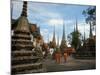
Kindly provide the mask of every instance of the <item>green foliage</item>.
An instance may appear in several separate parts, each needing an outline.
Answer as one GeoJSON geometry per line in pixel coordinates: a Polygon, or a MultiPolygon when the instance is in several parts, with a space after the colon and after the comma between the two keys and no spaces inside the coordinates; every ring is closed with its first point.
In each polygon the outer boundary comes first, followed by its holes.
{"type": "Polygon", "coordinates": [[[91,32],[93,30],[95,30],[95,36],[96,34],[96,6],[90,6],[88,9],[84,10],[83,10],[82,14],[87,18],[85,19],[87,24],[89,24],[91,28],[91,32]]]}
{"type": "Polygon", "coordinates": [[[68,40],[70,45],[76,49],[81,45],[81,33],[79,31],[75,31],[71,33],[68,35],[68,40]]]}
{"type": "Polygon", "coordinates": [[[91,22],[93,26],[96,25],[96,7],[94,6],[90,6],[92,7],[87,8],[89,9],[83,10],[82,14],[86,17],[86,23],[90,23],[91,22]]]}

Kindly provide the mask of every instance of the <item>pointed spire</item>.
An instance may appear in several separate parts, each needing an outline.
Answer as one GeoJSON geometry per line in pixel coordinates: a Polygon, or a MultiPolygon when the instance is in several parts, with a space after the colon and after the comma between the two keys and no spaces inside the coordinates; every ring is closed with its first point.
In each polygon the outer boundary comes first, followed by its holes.
{"type": "Polygon", "coordinates": [[[85,40],[85,31],[84,33],[84,42],[85,40]]]}
{"type": "Polygon", "coordinates": [[[40,34],[40,27],[38,25],[37,29],[39,36],[40,34]]]}
{"type": "Polygon", "coordinates": [[[53,38],[52,42],[53,41],[55,41],[55,25],[54,27],[53,38]]]}
{"type": "Polygon", "coordinates": [[[59,35],[58,33],[57,44],[58,49],[59,47],[59,35]]]}
{"type": "Polygon", "coordinates": [[[62,39],[65,40],[66,39],[65,36],[65,24],[63,22],[63,35],[62,39]]]}
{"type": "Polygon", "coordinates": [[[49,33],[48,35],[48,44],[49,42],[49,33]]]}
{"type": "Polygon", "coordinates": [[[11,4],[11,18],[12,20],[13,12],[13,1],[11,4]]]}
{"type": "Polygon", "coordinates": [[[52,47],[55,48],[56,47],[56,43],[55,32],[55,27],[54,25],[54,29],[52,42],[52,47]]]}
{"type": "Polygon", "coordinates": [[[84,25],[84,43],[85,41],[85,23],[84,25]]]}
{"type": "Polygon", "coordinates": [[[76,31],[78,31],[78,27],[77,18],[76,19],[76,31]]]}
{"type": "Polygon", "coordinates": [[[24,1],[23,3],[23,7],[22,11],[21,16],[23,16],[27,17],[27,1],[24,1]]]}
{"type": "Polygon", "coordinates": [[[75,26],[74,24],[74,33],[76,31],[75,26]]]}
{"type": "Polygon", "coordinates": [[[93,34],[92,33],[91,22],[89,23],[90,25],[90,31],[89,38],[92,38],[93,34]]]}
{"type": "Polygon", "coordinates": [[[62,51],[63,53],[64,51],[63,50],[66,48],[67,48],[66,38],[65,33],[65,24],[63,22],[63,33],[61,43],[60,48],[62,51]]]}

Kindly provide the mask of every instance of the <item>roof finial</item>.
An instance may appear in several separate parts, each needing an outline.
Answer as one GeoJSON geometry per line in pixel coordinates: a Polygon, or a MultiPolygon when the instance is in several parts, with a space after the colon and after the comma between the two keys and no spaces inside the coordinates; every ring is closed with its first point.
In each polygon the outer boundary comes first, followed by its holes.
{"type": "Polygon", "coordinates": [[[22,11],[21,16],[23,16],[27,17],[27,1],[24,1],[23,3],[23,7],[22,11]]]}

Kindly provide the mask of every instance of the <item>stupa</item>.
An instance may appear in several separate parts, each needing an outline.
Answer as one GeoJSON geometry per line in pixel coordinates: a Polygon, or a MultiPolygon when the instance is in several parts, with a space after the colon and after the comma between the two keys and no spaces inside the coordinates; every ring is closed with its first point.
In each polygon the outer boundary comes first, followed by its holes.
{"type": "Polygon", "coordinates": [[[51,43],[51,48],[56,48],[56,43],[55,32],[55,25],[54,28],[53,37],[51,43]]]}
{"type": "Polygon", "coordinates": [[[75,56],[75,58],[84,59],[93,59],[94,58],[95,60],[96,56],[96,36],[93,36],[91,26],[90,24],[90,29],[89,38],[86,39],[85,36],[85,28],[84,31],[84,35],[83,46],[79,46],[81,47],[77,49],[75,56]]]}
{"type": "Polygon", "coordinates": [[[33,42],[32,44],[31,39],[29,27],[29,23],[27,17],[27,1],[24,1],[23,4],[23,8],[22,13],[17,22],[17,25],[14,31],[14,34],[12,36],[12,41],[11,46],[12,44],[11,59],[11,73],[14,74],[18,74],[33,73],[40,72],[44,72],[43,63],[42,65],[42,60],[40,61],[41,58],[32,51],[33,47],[33,42]]]}
{"type": "Polygon", "coordinates": [[[62,53],[64,53],[64,52],[67,48],[68,47],[67,44],[65,32],[65,24],[63,24],[63,33],[61,43],[60,48],[62,53]]]}

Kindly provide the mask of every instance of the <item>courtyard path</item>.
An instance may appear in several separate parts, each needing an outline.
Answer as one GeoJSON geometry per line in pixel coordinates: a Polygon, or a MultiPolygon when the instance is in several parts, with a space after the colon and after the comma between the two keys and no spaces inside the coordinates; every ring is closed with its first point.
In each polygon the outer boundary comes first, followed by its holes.
{"type": "Polygon", "coordinates": [[[44,61],[46,68],[47,72],[51,72],[64,71],[69,71],[78,70],[82,70],[89,69],[87,70],[91,69],[95,69],[96,68],[96,64],[95,66],[96,62],[95,59],[91,59],[87,60],[83,59],[84,60],[80,59],[75,59],[71,57],[70,56],[65,64],[62,57],[62,61],[61,64],[58,64],[54,61],[56,60],[49,59],[45,60],[45,63],[44,61]]]}

